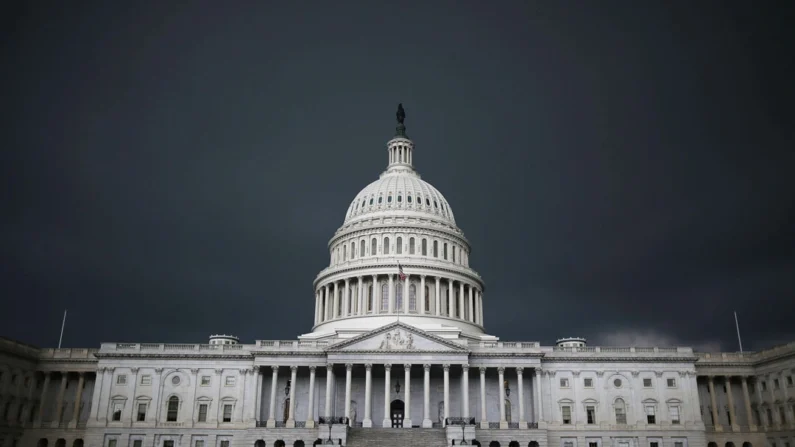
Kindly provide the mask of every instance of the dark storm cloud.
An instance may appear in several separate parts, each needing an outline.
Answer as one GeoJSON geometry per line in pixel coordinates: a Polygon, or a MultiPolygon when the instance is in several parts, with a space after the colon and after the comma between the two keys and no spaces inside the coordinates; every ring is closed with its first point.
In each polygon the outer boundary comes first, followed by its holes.
{"type": "Polygon", "coordinates": [[[424,3],[249,4],[229,9],[208,1],[186,5],[97,3],[80,6],[25,4],[6,17],[2,50],[4,91],[2,260],[2,334],[43,346],[56,344],[63,308],[70,308],[64,346],[96,346],[102,341],[203,341],[210,332],[237,333],[243,340],[289,338],[310,330],[313,306],[312,278],[328,264],[327,244],[353,197],[383,169],[397,101],[406,105],[408,133],[417,143],[415,158],[420,173],[447,197],[473,247],[471,262],[486,280],[486,329],[504,339],[550,341],[575,334],[599,343],[687,344],[705,348],[736,349],[732,310],[738,311],[747,349],[795,339],[795,267],[793,146],[795,78],[788,27],[795,17],[790,1],[755,5],[701,2],[694,5],[563,3],[424,3]]]}

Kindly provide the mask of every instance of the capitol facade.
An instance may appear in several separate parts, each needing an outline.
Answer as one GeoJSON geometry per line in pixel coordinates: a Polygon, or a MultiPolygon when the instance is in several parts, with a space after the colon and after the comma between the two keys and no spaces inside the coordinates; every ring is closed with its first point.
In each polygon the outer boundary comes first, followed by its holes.
{"type": "Polygon", "coordinates": [[[317,445],[370,446],[382,445],[532,447],[795,447],[795,342],[758,352],[698,353],[687,347],[594,347],[579,337],[562,338],[552,347],[532,341],[505,341],[485,331],[483,315],[489,298],[482,278],[470,265],[471,248],[445,197],[414,170],[414,142],[407,136],[403,108],[398,107],[396,135],[387,144],[388,165],[378,179],[361,190],[350,203],[343,222],[329,242],[330,263],[314,279],[312,329],[294,340],[259,340],[243,344],[233,335],[212,335],[206,343],[102,343],[98,349],[48,349],[0,338],[0,447],[268,447],[317,445]]]}

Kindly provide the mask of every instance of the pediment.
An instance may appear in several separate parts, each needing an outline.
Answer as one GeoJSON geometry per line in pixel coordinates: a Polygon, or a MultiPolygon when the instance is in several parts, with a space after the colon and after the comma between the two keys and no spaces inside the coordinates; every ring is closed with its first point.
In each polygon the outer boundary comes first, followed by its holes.
{"type": "Polygon", "coordinates": [[[370,353],[375,352],[389,353],[394,352],[434,352],[465,353],[469,351],[466,347],[425,332],[414,327],[399,322],[395,322],[359,336],[338,343],[328,347],[327,352],[366,352],[370,353]]]}

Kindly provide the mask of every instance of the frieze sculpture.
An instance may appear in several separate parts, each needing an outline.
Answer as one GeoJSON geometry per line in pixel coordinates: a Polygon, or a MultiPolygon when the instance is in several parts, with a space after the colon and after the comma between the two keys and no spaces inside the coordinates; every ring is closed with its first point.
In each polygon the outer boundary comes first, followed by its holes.
{"type": "Polygon", "coordinates": [[[415,349],[413,342],[413,337],[411,333],[407,333],[404,337],[402,330],[397,329],[392,333],[386,332],[378,349],[381,350],[408,350],[415,349]]]}

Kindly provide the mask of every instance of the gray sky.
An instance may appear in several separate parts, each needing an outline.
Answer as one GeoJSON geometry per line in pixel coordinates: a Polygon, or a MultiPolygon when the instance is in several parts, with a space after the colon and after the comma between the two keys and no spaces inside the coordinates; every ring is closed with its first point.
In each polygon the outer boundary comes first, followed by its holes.
{"type": "Polygon", "coordinates": [[[746,350],[795,340],[795,178],[793,174],[795,65],[789,27],[795,19],[793,2],[570,2],[356,2],[236,2],[234,7],[216,2],[19,2],[5,14],[1,49],[3,125],[0,167],[3,183],[0,241],[0,334],[42,346],[57,345],[63,308],[69,308],[64,347],[97,347],[101,341],[204,342],[209,333],[234,333],[247,343],[257,339],[290,339],[311,329],[314,304],[312,280],[328,263],[327,245],[355,194],[383,171],[397,103],[404,103],[418,172],[445,195],[473,248],[471,264],[486,279],[485,322],[487,331],[504,339],[549,342],[564,336],[587,336],[593,343],[691,345],[704,349],[738,349],[732,311],[738,312],[746,350]]]}

